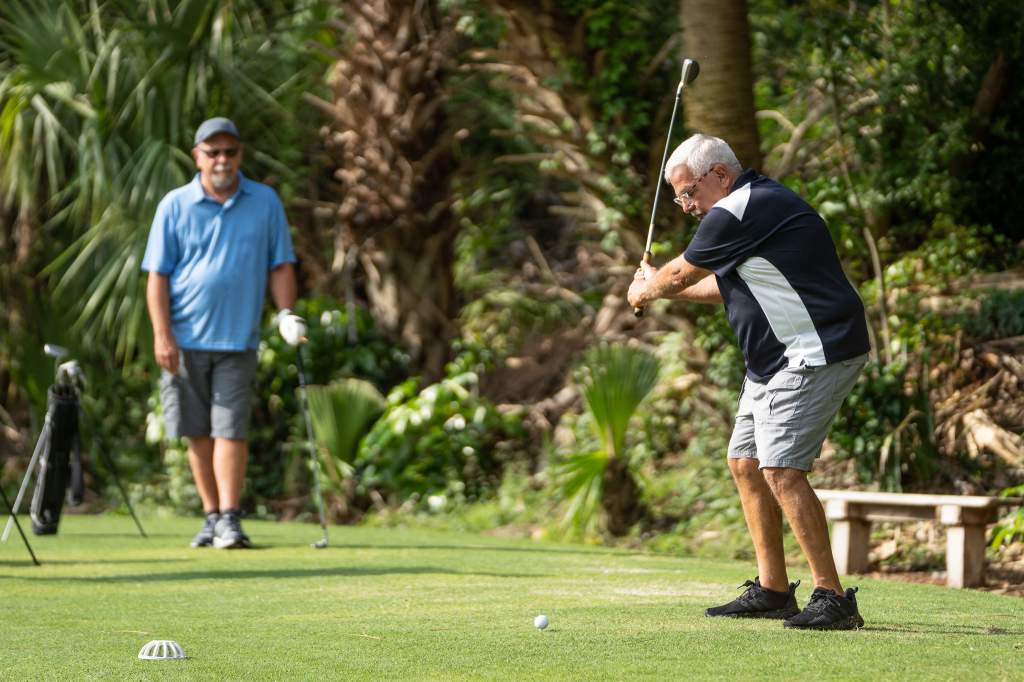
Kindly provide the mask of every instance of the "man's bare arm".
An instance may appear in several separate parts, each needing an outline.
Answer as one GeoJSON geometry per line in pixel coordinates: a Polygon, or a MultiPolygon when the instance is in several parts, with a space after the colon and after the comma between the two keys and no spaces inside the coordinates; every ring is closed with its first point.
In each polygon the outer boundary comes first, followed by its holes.
{"type": "Polygon", "coordinates": [[[278,310],[289,309],[294,309],[297,297],[297,284],[293,264],[289,263],[284,263],[271,270],[269,278],[269,286],[272,300],[278,310]]]}
{"type": "Polygon", "coordinates": [[[700,268],[689,263],[681,254],[658,269],[653,279],[648,282],[645,290],[640,296],[640,307],[644,307],[652,301],[661,298],[676,298],[680,294],[712,274],[710,271],[700,268]]]}
{"type": "Polygon", "coordinates": [[[717,278],[713,275],[709,275],[695,284],[669,297],[675,300],[684,300],[692,302],[710,304],[719,304],[723,302],[718,285],[717,278]]]}
{"type": "Polygon", "coordinates": [[[178,365],[178,347],[172,331],[170,317],[169,286],[167,275],[150,271],[147,281],[146,294],[147,306],[154,334],[154,354],[159,366],[173,374],[177,373],[178,365]]]}

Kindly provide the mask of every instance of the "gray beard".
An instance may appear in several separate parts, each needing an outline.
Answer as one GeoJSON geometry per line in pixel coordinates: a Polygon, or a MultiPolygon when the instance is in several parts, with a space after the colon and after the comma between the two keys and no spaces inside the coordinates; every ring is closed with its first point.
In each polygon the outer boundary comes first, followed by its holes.
{"type": "Polygon", "coordinates": [[[209,176],[210,185],[218,192],[222,192],[232,188],[237,178],[237,174],[229,172],[223,172],[219,173],[215,172],[211,172],[209,176]]]}

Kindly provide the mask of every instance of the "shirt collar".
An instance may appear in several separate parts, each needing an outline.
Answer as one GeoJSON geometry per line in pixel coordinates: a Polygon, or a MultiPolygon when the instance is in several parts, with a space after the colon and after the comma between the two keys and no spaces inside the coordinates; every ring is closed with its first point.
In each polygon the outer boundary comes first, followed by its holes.
{"type": "Polygon", "coordinates": [[[749,183],[751,183],[758,177],[758,173],[752,169],[745,169],[737,178],[734,182],[730,191],[734,191],[749,183]]]}
{"type": "MultiPolygon", "coordinates": [[[[206,193],[201,183],[199,171],[197,172],[189,185],[189,197],[192,203],[199,203],[205,199],[209,199],[213,201],[206,193]]],[[[239,185],[236,193],[229,198],[225,204],[232,203],[236,200],[237,196],[242,193],[249,194],[251,181],[246,178],[243,173],[239,170],[239,185]]]]}

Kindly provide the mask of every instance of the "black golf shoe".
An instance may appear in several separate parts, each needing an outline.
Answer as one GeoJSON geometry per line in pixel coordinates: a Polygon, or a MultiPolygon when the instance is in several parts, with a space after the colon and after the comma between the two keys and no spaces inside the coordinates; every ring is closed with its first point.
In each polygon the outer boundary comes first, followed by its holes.
{"type": "Polygon", "coordinates": [[[234,549],[251,547],[251,542],[249,538],[242,530],[240,520],[240,510],[233,509],[222,512],[216,524],[213,540],[213,546],[218,549],[234,549]]]}
{"type": "Polygon", "coordinates": [[[208,512],[206,516],[203,526],[191,541],[190,546],[194,548],[212,546],[215,533],[215,526],[219,517],[219,512],[208,512]]]}
{"type": "Polygon", "coordinates": [[[843,597],[829,589],[819,587],[814,590],[805,609],[797,615],[784,621],[784,627],[789,628],[816,630],[848,630],[862,628],[865,623],[859,613],[855,594],[858,588],[848,588],[843,597]]]}
{"type": "Polygon", "coordinates": [[[753,581],[748,580],[737,589],[747,588],[741,595],[734,600],[726,604],[706,609],[705,616],[711,617],[758,618],[779,619],[786,619],[801,613],[795,598],[795,591],[800,582],[790,583],[788,591],[778,592],[762,587],[757,576],[753,581]]]}

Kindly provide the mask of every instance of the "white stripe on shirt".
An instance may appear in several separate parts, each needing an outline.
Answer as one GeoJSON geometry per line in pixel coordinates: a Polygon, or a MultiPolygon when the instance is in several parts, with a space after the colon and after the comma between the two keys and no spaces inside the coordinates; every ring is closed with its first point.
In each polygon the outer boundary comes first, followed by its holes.
{"type": "Polygon", "coordinates": [[[818,366],[827,364],[823,344],[813,324],[809,312],[798,294],[786,278],[772,263],[761,257],[753,257],[748,259],[737,268],[738,273],[748,287],[764,313],[774,334],[786,348],[784,354],[789,360],[788,366],[793,367],[801,365],[818,366]]]}

